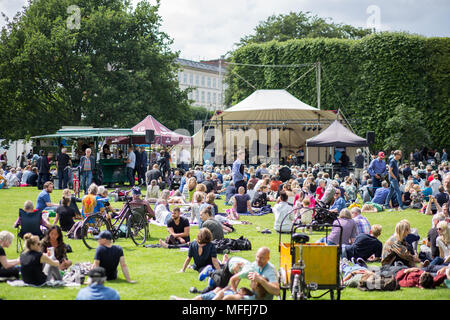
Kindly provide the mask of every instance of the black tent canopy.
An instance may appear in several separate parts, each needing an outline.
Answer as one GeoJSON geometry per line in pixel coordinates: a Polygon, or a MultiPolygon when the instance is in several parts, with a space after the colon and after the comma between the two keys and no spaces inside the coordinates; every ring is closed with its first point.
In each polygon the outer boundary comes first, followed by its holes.
{"type": "Polygon", "coordinates": [[[338,120],[335,120],[328,128],[316,136],[306,140],[306,147],[329,147],[331,146],[340,148],[345,147],[361,147],[368,146],[367,140],[358,136],[339,122],[338,120]]]}

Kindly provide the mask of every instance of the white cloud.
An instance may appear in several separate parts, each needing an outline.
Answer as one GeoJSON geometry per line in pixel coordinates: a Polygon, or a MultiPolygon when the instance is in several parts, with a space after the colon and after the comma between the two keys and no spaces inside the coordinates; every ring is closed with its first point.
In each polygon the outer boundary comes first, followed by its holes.
{"type": "MultiPolygon", "coordinates": [[[[428,36],[449,36],[450,24],[450,1],[446,0],[226,0],[161,0],[161,7],[159,13],[163,19],[162,28],[174,41],[172,48],[180,52],[181,57],[195,60],[204,59],[215,59],[233,48],[233,44],[239,41],[243,36],[253,33],[254,28],[272,14],[286,14],[292,11],[309,11],[313,14],[325,18],[330,18],[336,23],[350,24],[359,27],[366,27],[369,16],[367,9],[371,4],[380,8],[380,18],[378,30],[405,31],[422,34],[428,36]]],[[[0,11],[4,11],[10,18],[24,5],[26,0],[0,0],[0,11]]],[[[5,24],[4,19],[0,16],[0,27],[5,24]]],[[[140,0],[132,0],[133,5],[140,0]]],[[[149,0],[155,4],[155,0],[149,0]]]]}

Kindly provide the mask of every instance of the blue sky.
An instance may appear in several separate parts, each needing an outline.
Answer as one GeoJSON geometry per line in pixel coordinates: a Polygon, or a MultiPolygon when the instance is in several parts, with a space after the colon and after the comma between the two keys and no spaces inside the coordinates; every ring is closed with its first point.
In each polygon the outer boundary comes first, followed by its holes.
{"type": "MultiPolygon", "coordinates": [[[[161,7],[159,12],[163,20],[162,29],[174,39],[173,49],[179,51],[181,57],[194,60],[205,59],[216,59],[226,52],[233,49],[233,45],[242,37],[251,33],[257,24],[273,14],[286,14],[292,11],[308,11],[321,17],[330,18],[335,22],[349,24],[359,27],[365,27],[369,24],[375,26],[377,30],[406,31],[427,36],[449,37],[450,33],[450,0],[444,0],[225,0],[161,0],[161,7]]],[[[0,0],[0,11],[11,17],[25,4],[26,0],[0,0]]],[[[0,27],[5,24],[4,18],[0,16],[0,27]]],[[[135,4],[140,0],[130,0],[135,4]]],[[[152,4],[156,0],[150,0],[152,4]]]]}

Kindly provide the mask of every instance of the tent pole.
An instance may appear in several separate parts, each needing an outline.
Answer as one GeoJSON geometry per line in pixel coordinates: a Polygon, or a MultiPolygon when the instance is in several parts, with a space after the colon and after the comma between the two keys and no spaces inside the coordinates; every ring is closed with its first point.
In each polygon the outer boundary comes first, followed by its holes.
{"type": "Polygon", "coordinates": [[[308,150],[309,150],[307,143],[306,144],[306,170],[308,169],[309,159],[309,154],[308,150]]]}

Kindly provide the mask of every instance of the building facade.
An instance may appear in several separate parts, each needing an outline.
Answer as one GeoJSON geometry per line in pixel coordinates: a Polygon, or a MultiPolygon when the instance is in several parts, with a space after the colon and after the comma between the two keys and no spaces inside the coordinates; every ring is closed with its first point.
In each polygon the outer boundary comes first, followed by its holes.
{"type": "Polygon", "coordinates": [[[192,101],[192,105],[205,107],[207,109],[212,111],[224,109],[223,102],[224,92],[226,88],[226,84],[224,83],[225,67],[223,60],[221,67],[219,60],[205,61],[201,61],[199,62],[178,58],[176,62],[180,65],[180,69],[178,72],[178,77],[180,89],[184,90],[192,87],[192,91],[188,94],[188,98],[192,101]]]}

